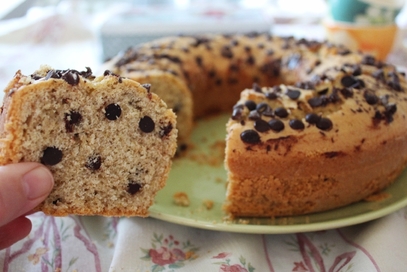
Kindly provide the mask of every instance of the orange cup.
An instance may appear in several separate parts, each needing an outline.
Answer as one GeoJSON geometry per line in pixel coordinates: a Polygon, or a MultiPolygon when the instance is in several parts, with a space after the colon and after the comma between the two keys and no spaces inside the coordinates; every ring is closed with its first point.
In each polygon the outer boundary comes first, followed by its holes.
{"type": "Polygon", "coordinates": [[[341,44],[352,50],[357,50],[374,55],[378,59],[385,60],[388,55],[391,52],[398,30],[397,24],[367,26],[343,23],[326,20],[324,24],[327,40],[335,44],[341,44]]]}

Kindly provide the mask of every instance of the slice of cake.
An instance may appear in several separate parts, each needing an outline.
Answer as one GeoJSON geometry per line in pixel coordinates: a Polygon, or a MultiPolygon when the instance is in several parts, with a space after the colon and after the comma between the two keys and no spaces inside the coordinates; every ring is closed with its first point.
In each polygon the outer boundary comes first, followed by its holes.
{"type": "Polygon", "coordinates": [[[171,160],[175,152],[177,132],[175,115],[158,96],[150,92],[150,85],[146,84],[142,85],[132,80],[120,77],[107,71],[101,77],[94,77],[90,69],[82,72],[74,70],[55,70],[44,65],[40,70],[29,76],[24,76],[19,70],[6,88],[0,119],[0,165],[22,162],[40,162],[48,167],[54,175],[55,185],[50,195],[37,209],[51,215],[62,216],[69,214],[119,216],[146,216],[156,194],[165,184],[171,165],[171,160]]]}

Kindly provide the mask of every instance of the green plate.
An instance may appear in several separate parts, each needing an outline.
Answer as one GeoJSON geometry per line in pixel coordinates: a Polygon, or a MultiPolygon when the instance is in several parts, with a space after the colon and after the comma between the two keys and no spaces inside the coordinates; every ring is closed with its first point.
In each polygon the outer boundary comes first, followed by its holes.
{"type": "Polygon", "coordinates": [[[300,216],[273,218],[240,218],[232,220],[222,211],[222,206],[225,200],[226,184],[226,172],[223,165],[225,131],[225,125],[229,115],[222,115],[201,120],[197,123],[192,136],[192,147],[188,149],[185,156],[175,159],[166,186],[156,196],[155,203],[150,209],[150,217],[178,224],[200,228],[222,231],[246,233],[272,234],[314,231],[348,226],[379,218],[407,206],[407,170],[403,172],[396,182],[384,191],[390,196],[380,201],[363,201],[330,211],[300,216]],[[189,206],[176,205],[174,201],[174,194],[184,192],[189,198],[189,206]]]}

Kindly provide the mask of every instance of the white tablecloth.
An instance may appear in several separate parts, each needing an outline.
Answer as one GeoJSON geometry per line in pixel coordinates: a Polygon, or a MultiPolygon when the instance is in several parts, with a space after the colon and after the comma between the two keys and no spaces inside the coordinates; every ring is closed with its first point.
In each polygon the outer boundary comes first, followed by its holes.
{"type": "MultiPolygon", "coordinates": [[[[242,234],[199,229],[166,222],[151,218],[115,218],[70,216],[61,218],[51,217],[38,213],[30,216],[33,223],[33,229],[29,236],[7,249],[0,251],[0,266],[5,272],[24,271],[87,271],[215,271],[229,272],[298,271],[407,271],[407,207],[382,218],[358,225],[336,229],[315,232],[286,234],[242,234]]],[[[95,33],[87,28],[80,17],[75,18],[49,13],[40,20],[35,20],[14,29],[9,22],[0,22],[0,30],[9,29],[0,34],[0,84],[3,88],[18,69],[29,75],[42,64],[49,64],[58,69],[70,68],[83,70],[85,66],[96,67],[100,64],[100,47],[95,33]]],[[[316,34],[311,31],[303,30],[303,34],[316,34]]],[[[288,33],[289,27],[280,32],[288,33]]]]}

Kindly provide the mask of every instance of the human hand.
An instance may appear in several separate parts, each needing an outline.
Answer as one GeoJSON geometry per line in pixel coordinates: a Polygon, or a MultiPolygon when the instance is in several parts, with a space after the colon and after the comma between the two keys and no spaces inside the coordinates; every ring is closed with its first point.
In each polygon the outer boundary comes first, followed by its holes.
{"type": "Polygon", "coordinates": [[[52,174],[46,167],[38,163],[27,162],[25,163],[12,164],[4,166],[0,166],[0,250],[8,247],[20,240],[29,234],[32,226],[30,220],[25,216],[29,213],[48,196],[54,184],[54,180],[52,174]]]}

